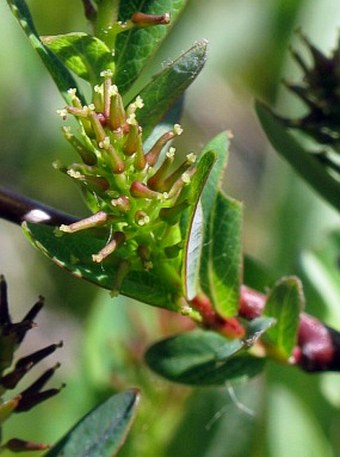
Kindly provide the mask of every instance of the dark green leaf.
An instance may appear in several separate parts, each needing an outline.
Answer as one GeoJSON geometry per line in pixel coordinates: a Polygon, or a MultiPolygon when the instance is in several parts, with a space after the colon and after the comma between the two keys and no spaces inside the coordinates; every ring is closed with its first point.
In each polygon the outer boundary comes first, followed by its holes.
{"type": "Polygon", "coordinates": [[[87,415],[63,438],[46,454],[46,457],[111,457],[116,454],[122,445],[131,426],[135,413],[139,398],[139,393],[135,388],[113,396],[97,407],[87,415]]]}
{"type": "Polygon", "coordinates": [[[264,315],[276,319],[276,325],[267,331],[263,339],[271,345],[277,357],[286,360],[290,357],[293,349],[296,344],[300,314],[304,306],[304,300],[301,282],[295,277],[288,277],[280,280],[269,293],[264,310],[264,315]]]}
{"type": "Polygon", "coordinates": [[[207,48],[207,41],[200,41],[169,65],[152,79],[152,80],[139,94],[142,98],[144,102],[144,107],[138,112],[138,120],[143,129],[143,137],[147,138],[153,129],[197,76],[203,67],[206,60],[207,48]]]}
{"type": "Polygon", "coordinates": [[[71,88],[77,88],[78,97],[85,102],[74,79],[71,74],[58,58],[42,43],[36,30],[28,8],[24,0],[7,0],[13,14],[16,18],[33,46],[38,53],[51,75],[60,91],[67,103],[71,103],[71,99],[67,91],[71,88]]]}
{"type": "Polygon", "coordinates": [[[186,218],[185,229],[183,233],[184,245],[184,259],[182,277],[184,282],[183,287],[186,296],[190,301],[197,293],[199,269],[199,264],[203,239],[203,227],[202,212],[199,200],[206,181],[216,159],[216,155],[211,151],[205,153],[201,158],[197,166],[196,172],[192,179],[190,190],[190,196],[188,196],[190,206],[186,214],[186,218]]]}
{"type": "Polygon", "coordinates": [[[46,47],[56,54],[59,59],[70,69],[76,74],[93,85],[97,84],[101,80],[100,75],[101,71],[109,69],[114,70],[114,63],[112,53],[105,43],[97,38],[82,32],[72,33],[61,35],[40,37],[46,47]]]}
{"type": "Polygon", "coordinates": [[[125,0],[120,3],[120,20],[125,21],[129,19],[134,13],[139,11],[148,14],[159,14],[170,13],[171,21],[170,25],[162,25],[139,29],[133,29],[118,35],[116,43],[116,78],[115,82],[119,88],[120,92],[123,94],[129,89],[145,66],[147,62],[157,49],[170,30],[186,3],[186,0],[164,0],[160,2],[159,0],[135,0],[127,1],[125,0]]]}
{"type": "Polygon", "coordinates": [[[267,107],[257,101],[256,108],[257,114],[264,130],[269,140],[277,152],[285,158],[300,176],[304,178],[314,189],[318,193],[340,212],[340,182],[328,173],[322,164],[317,161],[310,152],[303,147],[287,130],[267,107]]]}
{"type": "MultiPolygon", "coordinates": [[[[98,238],[90,233],[80,232],[64,236],[56,236],[54,227],[41,224],[23,223],[24,232],[32,244],[59,266],[71,272],[75,276],[87,280],[107,289],[112,290],[117,272],[117,268],[114,264],[100,265],[92,261],[92,255],[98,252],[105,244],[105,239],[98,238]]],[[[172,289],[167,289],[159,272],[153,270],[150,272],[143,271],[129,273],[123,282],[120,292],[122,294],[154,306],[161,307],[173,310],[178,310],[177,306],[172,298],[175,291],[172,289]]]]}
{"type": "Polygon", "coordinates": [[[213,332],[200,330],[196,330],[191,332],[178,335],[159,342],[152,346],[147,352],[145,357],[148,364],[154,371],[169,380],[180,383],[192,385],[222,385],[228,380],[248,378],[259,373],[263,367],[264,360],[253,357],[241,350],[247,347],[246,342],[237,339],[229,340],[213,332]]]}

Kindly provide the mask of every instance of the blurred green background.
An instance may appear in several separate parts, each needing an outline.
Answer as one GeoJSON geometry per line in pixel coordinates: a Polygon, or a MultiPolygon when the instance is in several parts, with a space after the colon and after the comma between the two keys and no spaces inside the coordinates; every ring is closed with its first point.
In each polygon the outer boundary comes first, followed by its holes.
{"type": "MultiPolygon", "coordinates": [[[[63,364],[51,384],[68,383],[62,394],[26,414],[18,415],[5,426],[5,437],[19,436],[28,439],[54,442],[83,414],[110,392],[134,385],[141,386],[143,397],[140,415],[121,456],[170,457],[192,456],[201,457],[257,456],[274,457],[340,456],[340,378],[337,374],[307,375],[296,369],[270,364],[262,377],[242,386],[197,392],[172,385],[152,375],[142,362],[142,353],[147,344],[179,328],[176,318],[123,298],[112,300],[107,292],[73,278],[40,256],[25,240],[19,228],[2,220],[0,226],[1,247],[0,270],[7,278],[13,318],[20,319],[39,294],[46,297],[46,306],[37,320],[38,328],[32,330],[25,345],[26,353],[62,339],[65,346],[48,360],[46,367],[58,360],[63,364]]],[[[284,113],[302,113],[303,107],[278,84],[282,78],[293,81],[299,78],[299,72],[288,51],[290,45],[302,48],[294,32],[298,26],[325,52],[330,52],[337,43],[340,12],[340,3],[335,0],[214,0],[207,2],[192,0],[143,79],[202,37],[209,40],[209,59],[202,73],[187,93],[183,120],[184,134],[176,146],[185,154],[192,151],[198,152],[211,137],[225,129],[233,132],[232,153],[224,184],[227,193],[244,202],[244,251],[264,264],[274,279],[286,274],[301,274],[306,281],[307,310],[326,319],[328,324],[340,329],[339,283],[330,279],[322,255],[327,233],[339,227],[339,218],[270,148],[255,117],[253,105],[255,96],[275,105],[284,113]]],[[[63,210],[80,216],[87,213],[80,194],[71,181],[53,169],[52,162],[57,159],[70,164],[76,157],[60,133],[61,122],[55,111],[65,105],[47,72],[9,11],[6,2],[0,2],[0,81],[1,185],[63,210]]],[[[29,0],[38,31],[43,35],[87,29],[80,1],[57,0],[29,0]]]]}

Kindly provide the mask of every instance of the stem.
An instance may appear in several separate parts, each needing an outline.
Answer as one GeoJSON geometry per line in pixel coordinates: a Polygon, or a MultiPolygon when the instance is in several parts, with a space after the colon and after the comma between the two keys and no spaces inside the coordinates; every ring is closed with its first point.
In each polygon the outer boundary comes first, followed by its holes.
{"type": "MultiPolygon", "coordinates": [[[[301,313],[298,334],[297,345],[293,352],[293,363],[308,372],[336,371],[340,371],[340,332],[330,328],[316,318],[311,316],[306,313],[301,313]]],[[[266,296],[246,286],[242,286],[239,313],[241,317],[251,320],[261,316],[266,302],[266,296]]]]}
{"type": "Polygon", "coordinates": [[[23,221],[41,223],[58,226],[62,224],[70,224],[78,220],[76,217],[66,214],[55,209],[42,204],[42,203],[29,199],[21,195],[12,192],[6,189],[0,188],[0,218],[7,220],[16,224],[21,225],[23,221]]]}
{"type": "Polygon", "coordinates": [[[95,35],[107,44],[110,49],[114,49],[115,39],[117,34],[116,25],[118,21],[119,6],[120,2],[119,0],[103,0],[99,3],[94,27],[95,31],[95,35]]]}
{"type": "MultiPolygon", "coordinates": [[[[329,327],[317,319],[305,313],[301,313],[300,320],[297,345],[293,353],[293,363],[308,372],[340,371],[340,332],[329,327]]],[[[70,224],[78,220],[73,216],[66,214],[35,201],[7,190],[0,188],[0,218],[5,219],[19,225],[24,221],[48,224],[58,226],[62,224],[70,224]]],[[[239,313],[240,317],[251,320],[262,315],[266,300],[266,296],[259,292],[246,286],[242,286],[239,313]]],[[[221,330],[222,321],[215,314],[211,314],[209,303],[202,302],[202,297],[196,297],[195,302],[190,304],[202,311],[202,305],[205,324],[209,327],[217,327],[221,330]]]]}

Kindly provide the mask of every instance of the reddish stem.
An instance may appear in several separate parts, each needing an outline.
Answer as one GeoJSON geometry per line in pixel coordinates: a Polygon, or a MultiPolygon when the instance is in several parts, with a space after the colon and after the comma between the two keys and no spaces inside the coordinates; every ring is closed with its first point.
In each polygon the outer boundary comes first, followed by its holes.
{"type": "Polygon", "coordinates": [[[230,338],[243,338],[245,335],[245,330],[241,323],[234,317],[228,318],[224,318],[216,313],[212,306],[210,299],[204,294],[199,294],[189,303],[193,308],[199,312],[202,318],[202,326],[208,329],[212,329],[230,338]]]}
{"type": "MultiPolygon", "coordinates": [[[[298,334],[297,345],[293,352],[293,363],[301,367],[303,370],[311,372],[328,371],[340,371],[340,333],[328,327],[316,318],[311,316],[306,313],[301,313],[298,334]]],[[[239,315],[244,318],[251,320],[262,315],[266,300],[266,296],[246,286],[242,286],[240,304],[239,315]]]]}

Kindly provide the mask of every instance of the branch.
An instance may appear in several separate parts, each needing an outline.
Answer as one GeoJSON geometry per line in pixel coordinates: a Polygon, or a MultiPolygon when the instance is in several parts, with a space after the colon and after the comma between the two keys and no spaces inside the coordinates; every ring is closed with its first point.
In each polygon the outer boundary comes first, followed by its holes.
{"type": "Polygon", "coordinates": [[[6,189],[0,188],[0,218],[4,219],[16,224],[21,225],[23,221],[38,223],[43,223],[49,225],[53,225],[57,226],[63,224],[69,224],[75,222],[77,218],[54,209],[34,200],[29,199],[21,195],[12,192],[6,189]]]}
{"type": "MultiPolygon", "coordinates": [[[[296,365],[308,372],[336,371],[340,371],[340,332],[329,327],[316,318],[301,312],[297,345],[293,352],[292,364],[296,365]]],[[[246,286],[242,286],[239,314],[242,317],[251,320],[261,315],[265,306],[266,296],[246,286]]]]}
{"type": "MultiPolygon", "coordinates": [[[[308,372],[340,371],[340,332],[327,326],[316,318],[301,312],[297,345],[293,353],[292,364],[296,365],[308,372]]],[[[57,226],[63,224],[70,224],[78,220],[73,216],[69,215],[25,197],[0,188],[0,217],[18,225],[25,221],[29,222],[40,223],[57,226]]],[[[251,320],[262,315],[266,299],[265,295],[246,286],[242,286],[239,315],[247,320],[251,320]]],[[[223,322],[224,328],[224,333],[235,332],[234,324],[235,319],[231,321],[223,322]],[[228,328],[233,324],[232,329],[228,328]]],[[[193,303],[194,307],[198,307],[198,303],[193,303]]],[[[219,326],[223,325],[218,320],[219,326]]],[[[214,326],[218,325],[214,321],[214,326]]]]}

